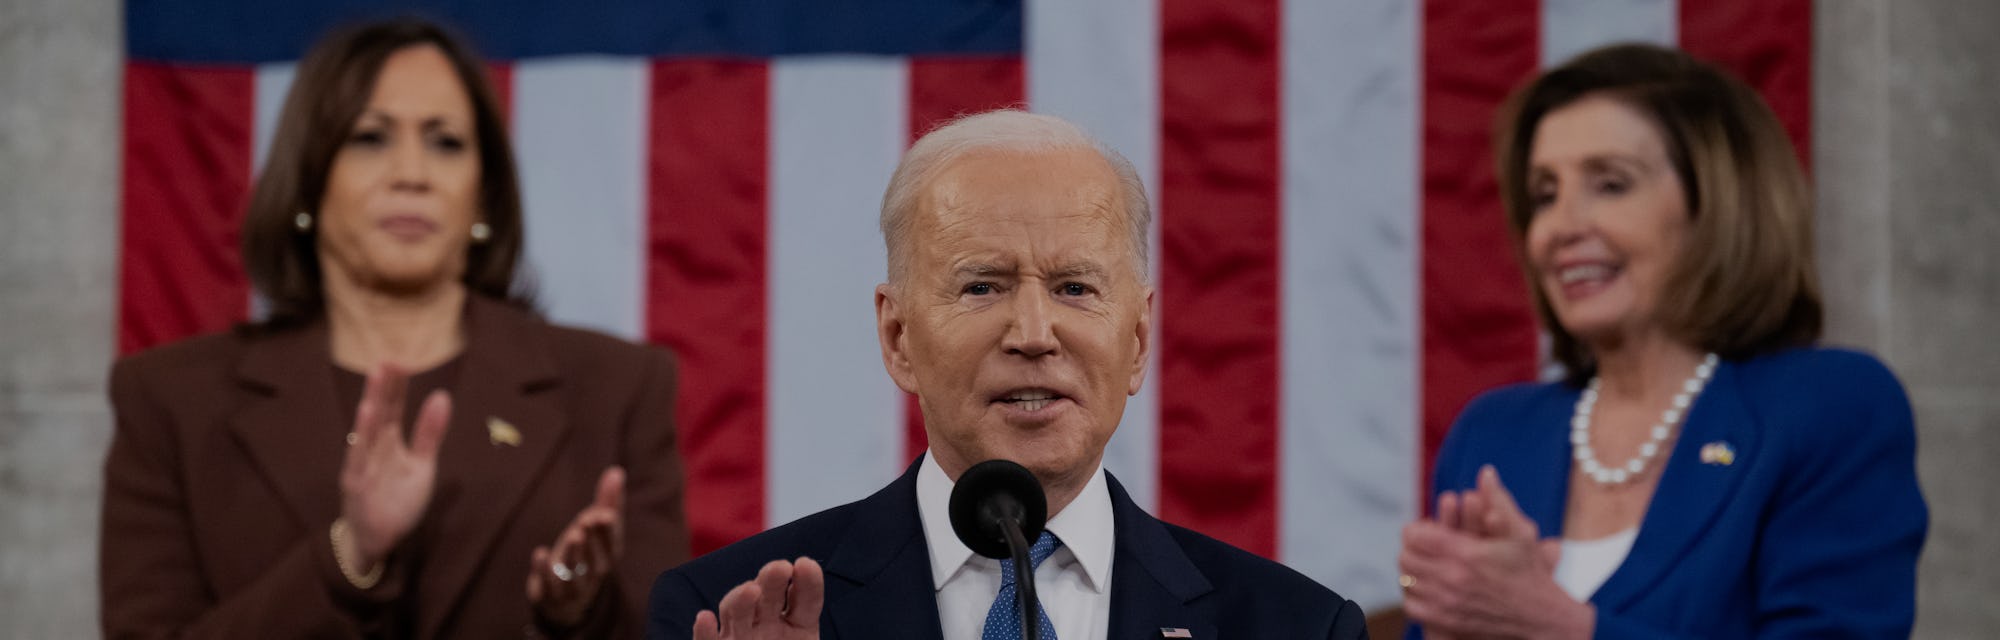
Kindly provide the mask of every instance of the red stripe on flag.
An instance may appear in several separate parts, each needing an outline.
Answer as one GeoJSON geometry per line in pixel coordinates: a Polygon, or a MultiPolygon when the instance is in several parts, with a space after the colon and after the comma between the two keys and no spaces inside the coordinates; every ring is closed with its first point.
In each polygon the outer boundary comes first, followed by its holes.
{"type": "Polygon", "coordinates": [[[1538,335],[1503,216],[1491,153],[1491,127],[1497,108],[1511,90],[1538,70],[1540,5],[1534,0],[1494,0],[1476,2],[1426,1],[1423,31],[1423,174],[1421,318],[1422,355],[1423,495],[1428,504],[1430,474],[1438,446],[1459,412],[1474,395],[1502,384],[1534,378],[1538,335]]]}
{"type": "Polygon", "coordinates": [[[254,72],[248,68],[186,67],[133,61],[125,69],[124,143],[119,348],[124,354],[194,335],[222,330],[248,316],[249,285],[241,264],[238,239],[251,174],[254,108],[254,72]]]}
{"type": "Polygon", "coordinates": [[[489,61],[486,66],[489,82],[494,92],[503,119],[511,123],[511,110],[513,102],[514,70],[512,63],[502,61],[489,61]]]}
{"type": "Polygon", "coordinates": [[[1025,99],[1025,76],[1021,59],[1015,56],[969,58],[917,58],[909,61],[909,120],[911,141],[955,116],[1024,105],[1025,99]]]}
{"type": "MultiPolygon", "coordinates": [[[[1025,98],[1025,80],[1023,66],[1019,56],[998,57],[913,59],[909,63],[909,142],[913,142],[923,134],[957,116],[1024,104],[1025,98]]],[[[927,449],[927,437],[919,405],[914,395],[905,398],[905,460],[913,460],[927,449]]]]}
{"type": "Polygon", "coordinates": [[[685,496],[693,553],[700,555],[762,530],[765,514],[768,150],[768,69],[763,62],[675,60],[656,62],[652,67],[650,132],[647,333],[649,340],[672,347],[678,353],[681,370],[676,417],[688,481],[685,496]]]}
{"type": "Polygon", "coordinates": [[[915,394],[905,393],[903,405],[904,426],[905,436],[904,440],[905,460],[913,461],[928,449],[928,441],[919,398],[915,394]]]}
{"type": "Polygon", "coordinates": [[[1160,311],[1160,512],[1162,517],[1268,558],[1277,551],[1280,255],[1280,8],[1275,0],[1216,2],[1168,0],[1161,5],[1161,80],[1160,311]]]}
{"type": "Polygon", "coordinates": [[[1773,0],[1754,2],[1727,0],[1680,0],[1680,47],[1693,55],[1725,67],[1759,92],[1784,125],[1803,164],[1810,167],[1811,153],[1812,0],[1773,0]]]}

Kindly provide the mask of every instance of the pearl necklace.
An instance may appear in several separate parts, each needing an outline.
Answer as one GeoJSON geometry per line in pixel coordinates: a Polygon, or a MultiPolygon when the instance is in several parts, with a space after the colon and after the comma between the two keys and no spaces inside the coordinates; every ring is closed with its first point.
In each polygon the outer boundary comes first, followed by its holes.
{"type": "Polygon", "coordinates": [[[1599,462],[1591,445],[1589,435],[1592,412],[1601,386],[1601,379],[1594,376],[1576,403],[1571,424],[1571,442],[1573,446],[1573,456],[1584,474],[1600,485],[1611,486],[1625,483],[1641,474],[1671,436],[1685,413],[1713,375],[1719,359],[1715,353],[1708,353],[1672,400],[1672,406],[1662,413],[1660,421],[1651,428],[1649,440],[1640,446],[1639,454],[1620,466],[1606,467],[1599,462]]]}

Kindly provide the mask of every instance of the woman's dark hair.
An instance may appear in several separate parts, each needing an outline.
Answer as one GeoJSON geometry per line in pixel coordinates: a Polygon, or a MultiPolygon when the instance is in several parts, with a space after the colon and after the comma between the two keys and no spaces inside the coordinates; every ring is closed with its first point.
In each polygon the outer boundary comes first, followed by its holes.
{"type": "Polygon", "coordinates": [[[243,229],[242,258],[252,283],[268,304],[269,314],[260,326],[273,328],[313,321],[324,312],[325,303],[315,234],[296,230],[293,218],[300,212],[315,212],[324,194],[332,162],[366,107],[384,61],[397,51],[416,46],[433,46],[447,58],[471,101],[480,167],[480,218],[491,230],[486,241],[469,245],[462,279],[469,292],[527,307],[529,294],[515,288],[515,271],[523,246],[520,188],[506,125],[480,57],[459,37],[437,24],[413,17],[352,25],[325,36],[303,57],[283,107],[267,158],[251,194],[243,229]]]}
{"type": "Polygon", "coordinates": [[[1496,123],[1499,182],[1517,255],[1527,277],[1541,323],[1552,337],[1552,356],[1566,367],[1569,382],[1580,385],[1595,373],[1596,361],[1589,348],[1560,326],[1525,254],[1525,233],[1537,210],[1529,187],[1530,157],[1538,125],[1547,114],[1589,96],[1605,96],[1637,110],[1659,128],[1671,163],[1683,186],[1690,217],[1689,233],[1666,281],[1661,302],[1662,322],[1674,338],[1731,359],[1816,341],[1822,329],[1822,307],[1814,261],[1811,199],[1806,178],[1781,123],[1751,88],[1714,67],[1676,50],[1653,45],[1621,44],[1592,50],[1548,71],[1517,91],[1503,108],[1496,123]]]}

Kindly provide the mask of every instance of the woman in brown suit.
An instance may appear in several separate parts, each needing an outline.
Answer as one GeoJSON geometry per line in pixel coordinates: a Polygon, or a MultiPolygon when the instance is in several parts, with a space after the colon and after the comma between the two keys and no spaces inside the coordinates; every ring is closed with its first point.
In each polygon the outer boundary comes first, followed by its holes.
{"type": "Polygon", "coordinates": [[[263,322],[131,356],[114,366],[110,388],[118,424],[107,461],[101,556],[102,623],[109,637],[408,637],[637,636],[650,579],[685,559],[687,544],[673,416],[674,366],[667,351],[542,323],[511,288],[523,241],[519,191],[503,119],[476,55],[433,24],[401,20],[352,28],[323,40],[302,62],[244,224],[244,261],[271,313],[263,322]]]}

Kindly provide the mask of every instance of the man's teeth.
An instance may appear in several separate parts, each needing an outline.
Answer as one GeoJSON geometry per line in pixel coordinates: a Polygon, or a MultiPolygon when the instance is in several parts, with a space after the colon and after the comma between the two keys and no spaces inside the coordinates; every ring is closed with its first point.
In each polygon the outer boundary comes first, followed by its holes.
{"type": "Polygon", "coordinates": [[[1558,271],[1559,282],[1566,285],[1587,280],[1604,279],[1608,278],[1615,272],[1610,266],[1591,264],[1593,265],[1580,265],[1568,267],[1558,271]]]}
{"type": "Polygon", "coordinates": [[[1024,392],[1009,396],[1005,401],[1012,403],[1023,410],[1033,412],[1045,407],[1054,402],[1058,398],[1055,394],[1047,392],[1024,392]]]}

